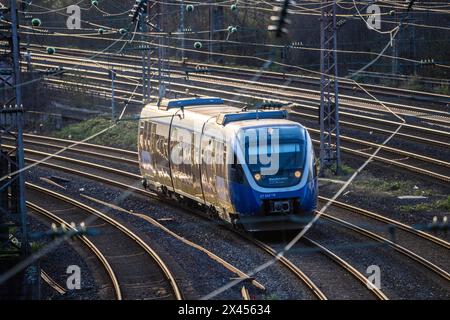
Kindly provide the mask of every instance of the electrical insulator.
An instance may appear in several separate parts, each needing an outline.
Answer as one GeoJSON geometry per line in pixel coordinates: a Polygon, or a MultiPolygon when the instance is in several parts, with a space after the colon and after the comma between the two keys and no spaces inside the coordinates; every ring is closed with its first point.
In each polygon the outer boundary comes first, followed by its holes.
{"type": "Polygon", "coordinates": [[[40,19],[36,18],[33,18],[31,22],[32,26],[37,27],[41,26],[42,23],[40,19]]]}

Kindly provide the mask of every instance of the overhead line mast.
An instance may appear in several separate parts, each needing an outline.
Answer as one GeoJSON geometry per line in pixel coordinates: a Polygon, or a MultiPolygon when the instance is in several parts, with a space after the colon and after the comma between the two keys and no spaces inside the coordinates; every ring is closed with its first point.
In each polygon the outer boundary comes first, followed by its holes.
{"type": "MultiPolygon", "coordinates": [[[[148,21],[148,16],[150,9],[150,2],[147,0],[136,0],[135,4],[131,10],[130,15],[132,23],[136,23],[139,31],[141,35],[141,44],[146,42],[145,32],[146,33],[148,29],[147,25],[148,21]]],[[[149,101],[151,96],[151,58],[152,48],[144,45],[141,49],[142,53],[142,84],[143,102],[145,103],[149,101]]]]}
{"type": "Polygon", "coordinates": [[[337,63],[337,35],[336,12],[336,0],[321,0],[321,21],[320,25],[321,39],[321,51],[320,62],[321,82],[319,118],[320,124],[320,153],[321,175],[325,175],[325,169],[329,168],[333,168],[336,174],[340,173],[341,162],[340,145],[339,106],[338,64],[337,63]]]}

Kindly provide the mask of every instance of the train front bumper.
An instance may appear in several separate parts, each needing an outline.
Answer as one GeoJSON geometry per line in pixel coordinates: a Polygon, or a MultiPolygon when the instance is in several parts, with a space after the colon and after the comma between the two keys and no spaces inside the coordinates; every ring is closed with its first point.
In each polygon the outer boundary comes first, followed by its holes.
{"type": "Polygon", "coordinates": [[[284,215],[256,216],[245,216],[239,217],[236,221],[238,225],[242,226],[245,230],[251,232],[270,231],[293,230],[300,230],[308,224],[313,218],[313,214],[286,214],[284,215]]]}

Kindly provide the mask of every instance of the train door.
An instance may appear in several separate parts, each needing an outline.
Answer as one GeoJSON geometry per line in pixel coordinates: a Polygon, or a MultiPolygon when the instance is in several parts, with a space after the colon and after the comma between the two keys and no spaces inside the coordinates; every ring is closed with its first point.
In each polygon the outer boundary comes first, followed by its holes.
{"type": "Polygon", "coordinates": [[[151,123],[148,121],[143,121],[140,123],[139,136],[139,155],[141,170],[142,174],[148,178],[153,180],[153,165],[150,147],[149,146],[149,142],[151,138],[150,135],[150,131],[151,123]]]}
{"type": "Polygon", "coordinates": [[[216,182],[216,169],[214,161],[215,151],[215,147],[214,140],[211,136],[203,135],[201,138],[201,160],[202,181],[204,196],[206,202],[214,205],[218,205],[217,199],[216,182]]]}
{"type": "Polygon", "coordinates": [[[232,208],[230,199],[229,194],[229,185],[227,171],[227,146],[225,142],[219,141],[214,141],[215,147],[214,146],[215,179],[215,188],[217,196],[218,203],[224,212],[224,219],[227,219],[227,213],[232,212],[233,208],[232,208]]]}
{"type": "Polygon", "coordinates": [[[169,126],[167,123],[161,122],[156,122],[152,124],[151,133],[151,137],[148,142],[151,149],[150,155],[151,153],[155,174],[155,182],[168,187],[172,190],[172,184],[170,176],[169,160],[168,155],[168,148],[169,126]]]}
{"type": "Polygon", "coordinates": [[[193,145],[192,152],[192,183],[195,197],[199,199],[200,202],[204,202],[200,176],[201,155],[200,148],[200,138],[201,134],[198,132],[194,132],[193,137],[193,142],[192,140],[193,145]]]}

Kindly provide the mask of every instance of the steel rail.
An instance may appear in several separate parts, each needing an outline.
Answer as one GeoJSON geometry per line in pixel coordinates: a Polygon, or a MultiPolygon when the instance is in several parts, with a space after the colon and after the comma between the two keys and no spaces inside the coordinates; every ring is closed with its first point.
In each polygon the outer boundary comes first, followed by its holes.
{"type": "MultiPolygon", "coordinates": [[[[40,164],[52,169],[66,172],[72,174],[85,177],[92,180],[101,182],[112,185],[121,189],[133,191],[132,192],[156,199],[160,201],[164,200],[154,193],[120,182],[91,174],[86,172],[58,165],[52,164],[48,162],[45,162],[40,164]]],[[[302,271],[286,258],[282,257],[279,260],[281,264],[289,270],[313,291],[316,297],[322,300],[326,300],[326,296],[321,291],[312,281],[310,278],[305,275],[302,271]]],[[[277,255],[275,251],[267,245],[255,239],[245,237],[241,235],[247,240],[259,247],[275,258],[277,255]]],[[[128,176],[135,178],[140,176],[128,173],[128,176]]],[[[172,201],[164,201],[164,203],[174,206],[172,201]]],[[[37,160],[26,158],[26,161],[30,162],[34,162],[37,160]]],[[[240,234],[237,231],[236,234],[240,234]]]]}
{"type": "Polygon", "coordinates": [[[380,289],[375,286],[360,272],[343,259],[322,245],[315,241],[305,236],[304,235],[303,240],[318,248],[321,252],[330,258],[338,264],[348,272],[361,283],[368,288],[377,299],[382,300],[390,300],[380,289]]]}
{"type": "MultiPolygon", "coordinates": [[[[271,96],[278,95],[284,99],[288,98],[299,99],[308,99],[313,102],[317,102],[319,98],[319,94],[315,90],[268,83],[262,83],[252,80],[232,79],[215,75],[206,75],[197,74],[189,77],[190,80],[196,82],[226,86],[236,88],[242,88],[242,83],[246,84],[246,90],[252,90],[261,93],[266,93],[269,87],[271,96]]],[[[449,111],[428,109],[384,101],[381,102],[399,114],[407,116],[413,116],[427,120],[447,124],[449,120],[449,111]]],[[[80,69],[80,67],[73,68],[69,67],[68,70],[94,73],[106,75],[106,72],[100,72],[96,71],[101,65],[105,65],[105,70],[114,63],[110,62],[98,61],[93,62],[71,57],[49,57],[42,54],[37,54],[36,60],[48,62],[67,63],[73,65],[72,61],[80,61],[76,64],[84,66],[94,68],[94,70],[80,69]]],[[[350,109],[357,108],[361,112],[363,108],[370,112],[376,110],[387,114],[391,113],[378,103],[366,98],[345,95],[341,95],[342,105],[350,109]]],[[[140,74],[139,65],[125,65],[117,63],[115,67],[129,73],[140,74]]],[[[179,79],[184,78],[184,71],[172,71],[180,75],[179,79]]],[[[171,83],[173,84],[180,85],[179,83],[171,83]]],[[[46,65],[37,63],[36,65],[46,65]]]]}
{"type": "Polygon", "coordinates": [[[25,186],[39,192],[43,193],[79,208],[84,211],[96,216],[119,230],[130,238],[140,246],[154,260],[166,277],[173,291],[174,295],[177,300],[182,300],[183,298],[175,278],[166,264],[154,250],[145,242],[133,232],[123,225],[107,215],[81,202],[59,193],[53,191],[27,182],[25,186]]]}
{"type": "Polygon", "coordinates": [[[52,289],[61,295],[62,295],[66,294],[67,290],[66,290],[61,286],[52,278],[42,269],[41,270],[40,275],[42,280],[48,284],[52,289]]]}
{"type": "Polygon", "coordinates": [[[130,211],[116,205],[111,205],[111,204],[89,196],[83,195],[86,199],[128,214],[132,215],[148,222],[157,228],[162,230],[176,239],[193,248],[206,254],[210,258],[241,278],[247,280],[256,288],[260,290],[265,291],[266,289],[264,285],[254,279],[252,279],[244,272],[234,266],[217,255],[211,251],[202,246],[195,243],[179,235],[166,227],[154,219],[146,215],[130,211]]]}
{"type": "MultiPolygon", "coordinates": [[[[375,117],[371,117],[351,112],[342,111],[341,115],[352,119],[356,119],[360,121],[370,121],[375,122],[381,125],[398,126],[398,123],[390,120],[375,117]]],[[[208,93],[208,95],[227,95],[235,97],[236,93],[212,88],[200,88],[194,85],[183,83],[173,83],[170,85],[177,87],[192,89],[196,91],[203,91],[208,93]]],[[[441,136],[446,138],[450,138],[450,132],[414,125],[406,123],[402,126],[406,129],[414,131],[421,131],[425,133],[441,136]]],[[[318,105],[310,106],[312,105],[305,105],[303,100],[295,100],[298,99],[298,95],[292,95],[294,100],[287,100],[283,102],[295,103],[305,109],[309,109],[314,112],[317,112],[318,105]]],[[[89,84],[82,84],[66,80],[60,80],[51,78],[45,80],[52,82],[70,84],[88,89],[94,92],[89,84]]],[[[274,96],[272,91],[270,96],[264,97],[243,93],[239,93],[239,96],[255,99],[254,98],[266,99],[274,96]]],[[[91,76],[84,76],[84,78],[101,82],[108,82],[108,79],[91,76]]],[[[134,85],[126,81],[121,81],[117,80],[115,83],[123,85],[131,86],[134,85]]],[[[124,90],[116,89],[116,92],[131,94],[131,92],[124,90]]],[[[186,94],[185,91],[172,90],[170,91],[181,94],[186,94]]],[[[101,89],[106,92],[110,92],[110,88],[105,88],[101,87],[96,89],[101,89]]],[[[136,76],[127,76],[138,81],[140,78],[136,76]]],[[[258,92],[267,93],[267,89],[262,89],[258,92]]],[[[450,122],[447,120],[443,120],[443,124],[447,125],[450,122]]],[[[94,74],[104,74],[100,72],[92,71],[94,74]]],[[[72,74],[72,76],[78,76],[80,75],[72,74]]],[[[157,80],[152,80],[153,82],[157,83],[157,80]]],[[[282,98],[287,99],[284,95],[282,98]]],[[[135,93],[135,95],[141,95],[139,94],[135,93]]],[[[345,120],[343,124],[347,123],[345,120]]],[[[315,101],[314,104],[318,104],[315,101]]],[[[386,114],[390,114],[388,111],[386,114]]],[[[367,109],[371,110],[372,108],[367,109]]]]}
{"type": "Polygon", "coordinates": [[[375,233],[333,216],[325,213],[320,216],[324,219],[332,222],[345,228],[353,231],[365,237],[387,245],[403,255],[417,262],[445,280],[450,281],[450,274],[446,271],[424,258],[417,254],[375,233]]]}
{"type": "MultiPolygon", "coordinates": [[[[254,76],[257,74],[266,79],[281,80],[285,81],[287,77],[295,81],[302,83],[306,83],[310,85],[317,85],[320,79],[317,77],[305,75],[282,72],[278,72],[265,70],[261,70],[239,67],[239,68],[213,64],[206,64],[203,62],[185,62],[184,65],[194,67],[199,65],[211,68],[215,71],[219,70],[222,72],[234,74],[241,76],[254,76]]],[[[418,99],[418,96],[432,97],[435,99],[443,99],[444,102],[449,102],[450,96],[441,94],[420,91],[408,89],[389,87],[371,84],[361,84],[366,90],[385,94],[389,91],[392,91],[392,94],[397,96],[400,94],[408,94],[408,98],[412,97],[418,99]]],[[[134,55],[130,55],[124,54],[120,55],[104,52],[95,52],[102,56],[124,61],[135,60],[140,60],[141,57],[134,55]]],[[[80,54],[87,54],[92,55],[92,51],[80,49],[64,47],[57,47],[58,51],[80,54]]],[[[349,86],[345,89],[354,90],[355,83],[351,80],[340,80],[341,86],[345,85],[349,86]]],[[[175,65],[184,66],[181,61],[168,59],[171,66],[175,65]]],[[[45,47],[39,45],[31,44],[31,46],[41,50],[45,47]]],[[[156,57],[151,59],[156,61],[156,57]]]]}
{"type": "MultiPolygon", "coordinates": [[[[52,164],[45,163],[44,165],[48,165],[54,168],[71,172],[77,174],[81,173],[83,176],[92,178],[96,180],[109,183],[122,188],[132,189],[132,190],[145,195],[149,195],[149,193],[152,197],[156,197],[153,193],[115,181],[114,181],[100,177],[84,172],[77,171],[72,169],[66,168],[60,166],[56,166],[52,164]]],[[[391,244],[396,250],[409,257],[411,257],[423,265],[427,266],[428,268],[445,277],[445,272],[441,269],[425,259],[402,247],[391,242],[391,244]]],[[[370,232],[371,231],[364,230],[365,234],[369,234],[373,237],[379,241],[390,241],[386,239],[370,232]]],[[[125,175],[131,178],[139,178],[140,176],[126,172],[122,172],[119,174],[125,175]]],[[[333,217],[329,218],[328,215],[325,215],[326,218],[331,219],[338,219],[333,217]]],[[[398,226],[403,225],[400,223],[396,223],[398,226]]],[[[428,240],[434,237],[427,237],[428,240]]],[[[350,224],[344,221],[347,225],[351,225],[350,224]]],[[[271,251],[266,247],[265,250],[271,251]]],[[[404,228],[409,229],[406,225],[404,228]]],[[[272,253],[276,254],[275,250],[272,253]]],[[[357,228],[361,229],[361,228],[354,226],[357,228]]],[[[439,240],[436,242],[440,242],[439,240]]]]}
{"type": "MultiPolygon", "coordinates": [[[[106,258],[103,254],[86,236],[82,235],[75,236],[86,245],[93,253],[97,258],[103,266],[107,273],[112,283],[116,299],[118,300],[122,300],[122,295],[120,286],[116,275],[113,269],[106,258]]],[[[56,224],[63,225],[69,230],[77,231],[70,223],[69,223],[47,210],[31,202],[27,201],[27,205],[30,209],[39,214],[55,222],[56,224]]]]}
{"type": "Polygon", "coordinates": [[[446,249],[450,249],[450,243],[442,239],[432,235],[426,232],[416,229],[411,226],[405,224],[398,221],[364,209],[354,206],[335,200],[324,197],[319,196],[319,200],[326,202],[331,201],[334,206],[344,209],[347,211],[355,213],[383,223],[394,226],[404,231],[440,246],[446,249]]]}

